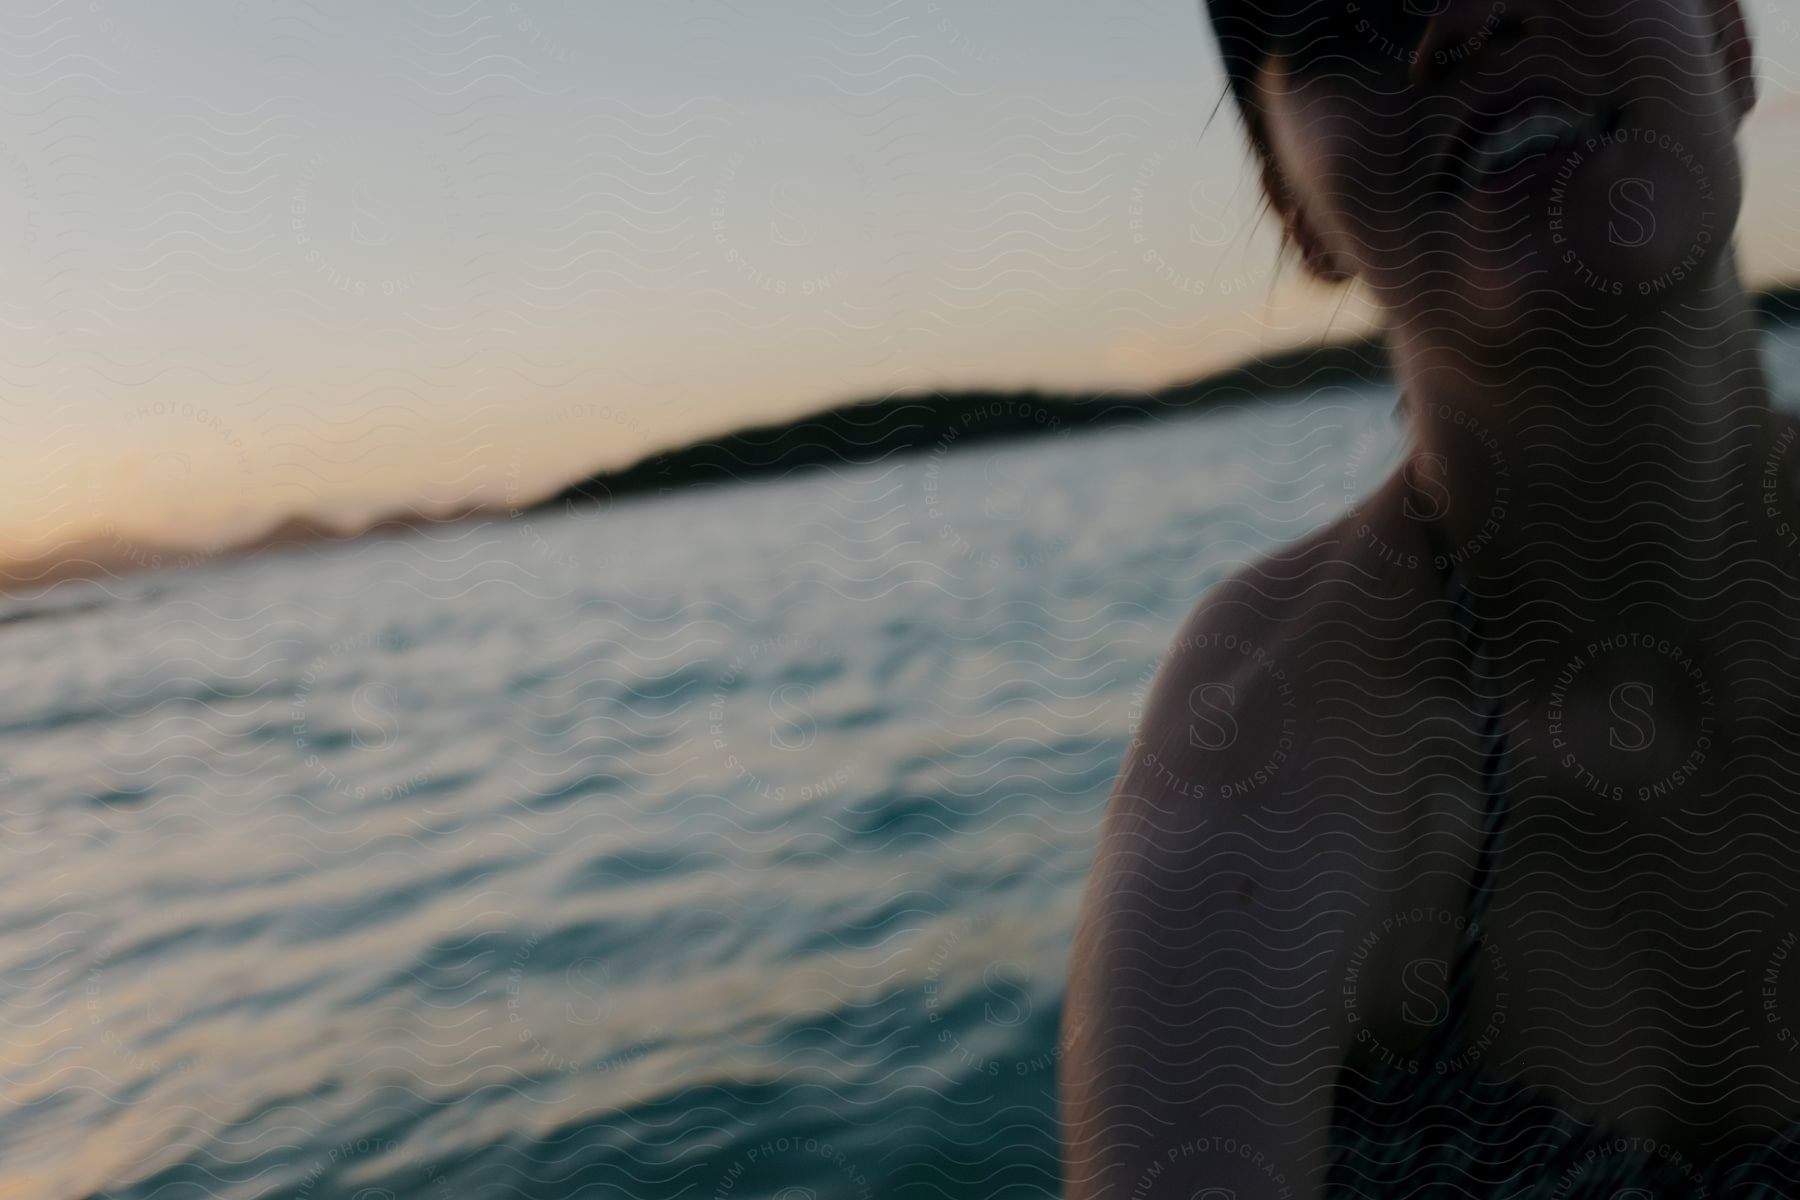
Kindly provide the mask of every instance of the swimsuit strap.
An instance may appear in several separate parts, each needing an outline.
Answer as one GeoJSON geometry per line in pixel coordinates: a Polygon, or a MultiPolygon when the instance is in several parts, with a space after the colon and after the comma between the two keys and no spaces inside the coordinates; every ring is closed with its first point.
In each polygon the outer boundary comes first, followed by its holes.
{"type": "Polygon", "coordinates": [[[1464,908],[1457,953],[1448,976],[1449,1007],[1439,1033],[1453,1047],[1466,1045],[1468,1011],[1485,938],[1484,923],[1491,907],[1502,832],[1510,804],[1503,696],[1476,606],[1458,557],[1445,551],[1439,526],[1428,520],[1425,528],[1435,562],[1443,572],[1447,599],[1462,633],[1462,645],[1471,665],[1484,803],[1480,842],[1464,908]]]}

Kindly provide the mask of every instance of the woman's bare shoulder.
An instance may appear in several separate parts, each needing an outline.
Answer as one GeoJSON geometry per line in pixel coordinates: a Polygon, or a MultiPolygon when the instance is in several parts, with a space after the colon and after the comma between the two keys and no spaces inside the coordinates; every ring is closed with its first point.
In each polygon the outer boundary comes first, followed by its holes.
{"type": "Polygon", "coordinates": [[[1248,718],[1304,700],[1313,707],[1342,686],[1364,661],[1385,663],[1384,674],[1399,670],[1420,624],[1441,611],[1443,584],[1432,562],[1429,543],[1419,524],[1404,515],[1389,485],[1356,511],[1303,539],[1249,563],[1208,589],[1182,623],[1159,669],[1159,689],[1141,715],[1149,722],[1163,723],[1183,717],[1182,689],[1210,682],[1232,686],[1237,705],[1248,718]]]}
{"type": "MultiPolygon", "coordinates": [[[[1371,641],[1403,646],[1432,590],[1417,565],[1386,563],[1357,545],[1358,529],[1342,522],[1243,568],[1208,590],[1181,626],[1141,706],[1107,813],[1074,946],[1065,1015],[1067,1112],[1082,1195],[1125,1195],[1169,1149],[1115,1114],[1152,1094],[1161,1110],[1186,1113],[1184,1128],[1237,1138],[1280,1163],[1300,1195],[1315,1195],[1323,1164],[1326,1103],[1352,1038],[1339,992],[1354,953],[1414,894],[1414,844],[1405,822],[1370,821],[1369,796],[1386,803],[1394,783],[1372,777],[1362,793],[1357,764],[1329,715],[1337,702],[1354,711],[1371,675],[1353,660],[1371,641]],[[1169,1063],[1204,1064],[1205,1070],[1170,1070],[1169,1063]]],[[[1386,1028],[1393,1022],[1386,999],[1370,994],[1359,1015],[1386,1028]]],[[[1388,936],[1396,952],[1437,951],[1388,936]]]]}
{"type": "Polygon", "coordinates": [[[1365,882],[1402,868],[1421,828],[1401,811],[1409,785],[1380,762],[1380,744],[1387,733],[1415,745],[1417,723],[1441,697],[1442,651],[1433,644],[1444,618],[1443,593],[1422,534],[1413,524],[1372,505],[1359,514],[1242,568],[1210,589],[1182,623],[1133,717],[1134,729],[1109,806],[1105,848],[1145,886],[1157,887],[1155,862],[1133,861],[1147,844],[1189,887],[1192,865],[1240,839],[1279,886],[1342,870],[1365,882]],[[1376,829],[1357,799],[1379,791],[1392,819],[1376,829]],[[1367,544],[1372,528],[1396,554],[1384,556],[1367,544]]]}

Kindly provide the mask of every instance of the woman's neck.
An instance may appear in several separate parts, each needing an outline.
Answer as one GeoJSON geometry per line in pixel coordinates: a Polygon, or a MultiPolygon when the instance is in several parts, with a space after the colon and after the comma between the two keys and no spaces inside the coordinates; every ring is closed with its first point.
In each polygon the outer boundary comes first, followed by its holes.
{"type": "Polygon", "coordinates": [[[1775,439],[1753,306],[1731,269],[1721,278],[1666,305],[1607,322],[1571,322],[1516,341],[1499,354],[1481,357],[1402,335],[1396,338],[1396,360],[1418,448],[1413,470],[1442,497],[1435,505],[1449,545],[1468,548],[1465,570],[1508,608],[1547,603],[1583,620],[1605,620],[1639,603],[1666,608],[1674,619],[1692,621],[1715,609],[1734,562],[1756,557],[1767,534],[1753,512],[1775,439]]]}

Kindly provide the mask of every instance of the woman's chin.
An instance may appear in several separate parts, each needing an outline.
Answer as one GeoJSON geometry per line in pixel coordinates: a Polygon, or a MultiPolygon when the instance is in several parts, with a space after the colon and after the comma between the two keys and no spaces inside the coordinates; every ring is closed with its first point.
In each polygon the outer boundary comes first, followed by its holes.
{"type": "Polygon", "coordinates": [[[1615,331],[1621,321],[1693,301],[1710,287],[1730,249],[1730,229],[1680,228],[1669,222],[1646,244],[1627,247],[1610,238],[1605,230],[1565,230],[1555,237],[1546,231],[1487,246],[1467,244],[1426,274],[1432,283],[1396,297],[1398,314],[1407,324],[1431,327],[1436,335],[1491,349],[1518,348],[1522,342],[1578,340],[1584,331],[1615,331]]]}
{"type": "Polygon", "coordinates": [[[1690,300],[1708,287],[1728,258],[1740,194],[1735,158],[1707,160],[1689,151],[1681,139],[1627,128],[1555,158],[1540,159],[1471,186],[1421,222],[1420,256],[1397,255],[1426,267],[1424,288],[1416,277],[1407,296],[1396,278],[1393,295],[1410,316],[1463,327],[1470,341],[1499,346],[1542,330],[1554,336],[1615,327],[1619,319],[1690,300]]]}
{"type": "Polygon", "coordinates": [[[1587,238],[1573,238],[1558,247],[1554,265],[1559,270],[1560,286],[1574,294],[1590,293],[1598,304],[1621,303],[1631,308],[1653,307],[1694,295],[1710,281],[1730,251],[1731,228],[1711,219],[1682,223],[1664,220],[1653,236],[1641,243],[1625,244],[1605,229],[1591,229],[1587,238]]]}
{"type": "Polygon", "coordinates": [[[1603,317],[1641,311],[1688,297],[1706,285],[1728,254],[1738,204],[1735,164],[1707,162],[1677,139],[1627,128],[1612,136],[1609,144],[1581,148],[1536,178],[1511,233],[1497,228],[1490,242],[1493,261],[1512,260],[1507,268],[1518,281],[1510,290],[1538,295],[1540,306],[1556,317],[1590,312],[1603,317]]]}

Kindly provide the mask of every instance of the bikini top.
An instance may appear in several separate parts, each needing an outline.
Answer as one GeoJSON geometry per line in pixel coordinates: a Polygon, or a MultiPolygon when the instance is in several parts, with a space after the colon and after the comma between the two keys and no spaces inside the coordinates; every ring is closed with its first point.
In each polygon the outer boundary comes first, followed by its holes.
{"type": "Polygon", "coordinates": [[[1332,1145],[1326,1192],[1330,1200],[1391,1200],[1402,1197],[1501,1197],[1505,1200],[1773,1200],[1800,1196],[1800,1119],[1773,1137],[1742,1147],[1719,1159],[1697,1162],[1672,1147],[1577,1118],[1546,1092],[1484,1072],[1482,1046],[1471,1039],[1469,1019],[1512,799],[1504,696],[1478,609],[1458,557],[1445,551],[1437,526],[1428,524],[1434,562],[1441,565],[1445,594],[1473,671],[1474,719],[1484,800],[1480,844],[1466,894],[1457,948],[1446,978],[1447,1007],[1410,1063],[1389,1057],[1370,1067],[1344,1067],[1335,1090],[1332,1145]]]}
{"type": "Polygon", "coordinates": [[[1434,561],[1447,564],[1444,574],[1446,597],[1461,631],[1463,650],[1472,665],[1481,789],[1484,800],[1480,842],[1467,893],[1457,953],[1448,975],[1447,989],[1452,999],[1445,1038],[1459,1045],[1466,1043],[1468,1003],[1455,1003],[1471,998],[1483,943],[1484,924],[1491,908],[1498,860],[1512,793],[1508,779],[1507,745],[1504,727],[1504,695],[1487,646],[1474,598],[1458,560],[1443,550],[1437,524],[1427,523],[1434,561]]]}

